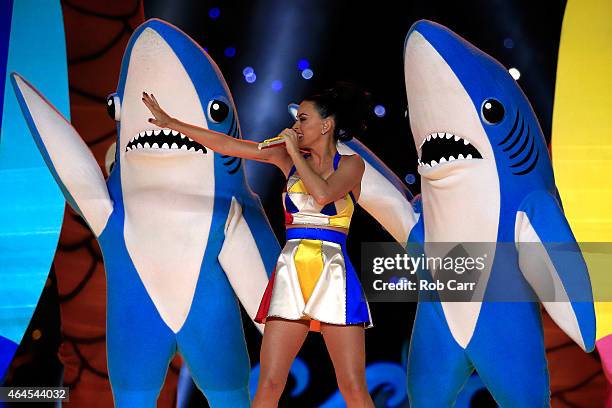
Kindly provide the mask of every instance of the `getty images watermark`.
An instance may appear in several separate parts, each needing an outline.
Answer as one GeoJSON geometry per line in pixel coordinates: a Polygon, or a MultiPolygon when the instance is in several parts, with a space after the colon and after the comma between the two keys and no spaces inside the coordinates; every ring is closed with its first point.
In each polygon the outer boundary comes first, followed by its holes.
{"type": "MultiPolygon", "coordinates": [[[[593,302],[593,294],[587,273],[577,273],[586,268],[585,258],[588,262],[590,253],[595,253],[600,264],[603,248],[580,248],[577,244],[559,243],[525,243],[517,244],[513,242],[495,243],[429,243],[424,244],[362,243],[361,254],[361,278],[368,300],[385,302],[428,301],[461,302],[534,302],[538,301],[555,302],[578,301],[593,302]],[[560,281],[564,285],[561,291],[560,281]]],[[[612,260],[612,246],[605,253],[606,260],[612,260]]],[[[592,280],[597,270],[591,266],[589,271],[592,280]]],[[[608,301],[612,300],[612,293],[607,296],[608,301]]]]}
{"type": "Polygon", "coordinates": [[[412,251],[406,251],[394,244],[370,244],[363,252],[368,260],[367,264],[361,264],[369,272],[365,284],[368,297],[375,301],[416,301],[420,292],[422,299],[424,293],[441,296],[453,301],[468,301],[473,299],[478,283],[478,279],[486,268],[487,253],[473,255],[464,248],[460,251],[453,249],[449,251],[436,251],[431,248],[426,252],[423,248],[415,246],[412,251]]]}
{"type": "MultiPolygon", "coordinates": [[[[387,271],[403,271],[414,275],[420,269],[450,272],[454,272],[458,275],[462,275],[468,271],[483,271],[486,266],[484,262],[487,254],[479,257],[473,258],[469,256],[465,257],[455,257],[427,256],[423,253],[416,257],[404,253],[389,257],[380,256],[373,259],[372,272],[377,275],[380,275],[387,271]]],[[[423,279],[419,279],[415,282],[404,278],[400,279],[396,282],[386,282],[381,279],[374,280],[373,284],[374,290],[442,290],[446,289],[451,290],[473,290],[477,282],[462,282],[455,279],[450,279],[446,281],[423,279]]]]}

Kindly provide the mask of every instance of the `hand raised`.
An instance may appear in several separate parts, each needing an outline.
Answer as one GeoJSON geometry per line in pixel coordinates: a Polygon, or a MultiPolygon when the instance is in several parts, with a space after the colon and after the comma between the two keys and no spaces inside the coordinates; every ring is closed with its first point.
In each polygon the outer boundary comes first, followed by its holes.
{"type": "Polygon", "coordinates": [[[168,126],[172,119],[159,105],[154,95],[143,92],[142,100],[149,110],[154,117],[147,120],[159,127],[164,128],[168,126]]]}

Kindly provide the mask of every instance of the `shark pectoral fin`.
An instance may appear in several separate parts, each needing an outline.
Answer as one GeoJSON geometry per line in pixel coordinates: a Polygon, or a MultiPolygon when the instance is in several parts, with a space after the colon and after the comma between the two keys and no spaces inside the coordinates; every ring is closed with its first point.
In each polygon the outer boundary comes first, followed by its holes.
{"type": "Polygon", "coordinates": [[[22,111],[34,139],[46,163],[68,202],[74,210],[82,216],[89,225],[96,236],[99,236],[105,227],[113,207],[102,172],[91,152],[77,132],[65,118],[28,82],[18,74],[12,72],[11,81],[22,111]]]}
{"type": "Polygon", "coordinates": [[[515,225],[515,239],[519,255],[519,265],[522,272],[551,317],[564,332],[586,351],[590,351],[594,348],[595,338],[595,318],[591,285],[587,267],[580,249],[576,242],[569,225],[556,199],[545,191],[539,191],[531,194],[524,200],[517,214],[515,225]]]}
{"type": "Polygon", "coordinates": [[[361,184],[361,189],[358,204],[372,216],[390,233],[397,242],[406,242],[412,230],[421,216],[411,204],[412,194],[400,179],[371,151],[355,138],[345,143],[338,143],[337,147],[340,154],[359,154],[365,162],[365,170],[361,184]]]}
{"type": "MultiPolygon", "coordinates": [[[[268,282],[268,277],[272,270],[280,249],[277,241],[261,209],[249,205],[241,206],[237,199],[233,198],[225,228],[225,239],[218,259],[241,303],[249,316],[254,320],[268,282]]],[[[255,323],[259,330],[263,333],[263,325],[255,323]]]]}

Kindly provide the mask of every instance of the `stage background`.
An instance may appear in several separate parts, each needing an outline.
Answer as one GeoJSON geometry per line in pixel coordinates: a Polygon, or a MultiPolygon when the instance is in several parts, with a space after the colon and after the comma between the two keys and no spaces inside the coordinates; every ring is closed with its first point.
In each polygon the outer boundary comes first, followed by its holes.
{"type": "MultiPolygon", "coordinates": [[[[402,56],[405,35],[412,24],[423,17],[445,25],[504,64],[520,71],[519,83],[532,104],[546,137],[550,141],[559,38],[565,5],[564,1],[491,0],[461,2],[426,0],[405,2],[303,1],[234,1],[146,0],[121,6],[121,10],[91,8],[92,1],[62,1],[63,8],[74,18],[72,41],[66,19],[68,48],[103,19],[91,17],[91,13],[124,16],[108,22],[124,29],[112,52],[116,66],[108,65],[113,74],[96,83],[95,92],[75,94],[74,69],[70,71],[72,112],[74,117],[76,103],[87,99],[94,104],[114,90],[121,48],[140,19],[134,7],[144,6],[144,18],[158,17],[175,24],[201,44],[218,64],[226,79],[237,104],[243,137],[257,141],[274,136],[283,128],[292,125],[286,104],[300,101],[305,95],[341,80],[353,82],[372,92],[374,104],[384,108],[370,114],[368,132],[361,140],[407,183],[415,195],[419,190],[416,155],[408,122],[402,56]]],[[[373,303],[371,307],[375,328],[366,332],[368,381],[378,407],[405,407],[405,362],[415,309],[414,303],[373,303]]],[[[68,310],[75,307],[67,304],[84,289],[72,286],[69,299],[61,287],[58,299],[56,278],[52,277],[20,351],[19,363],[14,365],[9,385],[50,384],[56,374],[45,376],[56,356],[61,334],[57,316],[57,304],[62,308],[64,361],[69,361],[65,353],[75,346],[66,322],[90,321],[90,315],[68,310]],[[35,330],[43,330],[44,336],[35,341],[30,334],[35,330]]],[[[605,383],[596,355],[583,353],[545,316],[553,407],[600,407],[605,383]]],[[[280,406],[288,407],[341,406],[332,366],[320,335],[311,333],[298,357],[280,406]]],[[[284,181],[282,173],[271,166],[248,162],[247,172],[250,184],[260,196],[280,242],[284,242],[283,217],[280,197],[284,181]]],[[[354,265],[360,270],[360,246],[362,241],[392,241],[391,237],[362,210],[358,208],[352,223],[348,246],[354,265]]],[[[467,384],[457,406],[487,407],[496,406],[475,375],[467,384]]],[[[77,367],[104,384],[105,364],[92,366],[90,361],[104,361],[102,332],[91,338],[99,347],[89,357],[79,358],[77,367]]],[[[115,137],[110,119],[100,116],[97,120],[108,129],[90,141],[102,167],[105,152],[115,137]]],[[[92,268],[90,259],[98,259],[95,268],[101,269],[96,244],[83,237],[83,247],[65,246],[66,251],[84,253],[84,257],[66,261],[92,268]]],[[[255,385],[261,336],[245,318],[245,326],[253,370],[251,382],[255,385]]],[[[207,406],[186,378],[180,384],[182,406],[207,406]]],[[[108,390],[108,386],[83,394],[83,400],[97,401],[98,406],[108,406],[108,390]]],[[[88,85],[94,79],[85,72],[81,84],[88,85]]],[[[88,108],[102,116],[104,106],[88,108]]],[[[170,399],[159,406],[173,406],[175,402],[170,399]]],[[[104,307],[97,304],[96,321],[104,307]]],[[[95,291],[103,298],[103,286],[95,291]]],[[[176,376],[177,367],[168,371],[176,376]]],[[[75,267],[63,266],[69,272],[75,267]]]]}

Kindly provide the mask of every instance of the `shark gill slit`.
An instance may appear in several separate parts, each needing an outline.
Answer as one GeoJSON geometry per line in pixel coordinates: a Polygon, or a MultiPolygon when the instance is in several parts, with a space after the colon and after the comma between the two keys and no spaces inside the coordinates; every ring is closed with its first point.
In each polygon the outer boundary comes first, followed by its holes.
{"type": "Polygon", "coordinates": [[[235,124],[236,126],[235,116],[233,113],[232,116],[231,122],[229,127],[229,131],[228,134],[232,136],[235,136],[233,135],[235,124]]]}
{"type": "Polygon", "coordinates": [[[535,139],[532,137],[530,137],[531,141],[531,144],[528,152],[524,158],[519,162],[510,166],[512,168],[516,168],[520,167],[526,163],[528,162],[531,157],[532,156],[535,145],[535,139]]]}
{"type": "Polygon", "coordinates": [[[229,174],[233,174],[237,172],[241,166],[242,160],[238,160],[235,167],[234,168],[229,170],[229,174]]]}
{"type": "Polygon", "coordinates": [[[229,157],[229,161],[224,161],[223,165],[228,166],[232,164],[238,159],[237,157],[227,156],[225,157],[229,157]]]}
{"type": "Polygon", "coordinates": [[[534,160],[528,168],[522,171],[518,172],[513,172],[514,175],[523,175],[528,173],[532,171],[537,163],[539,156],[539,149],[536,153],[534,160]]]}
{"type": "Polygon", "coordinates": [[[523,143],[516,152],[510,155],[510,159],[513,159],[520,155],[524,150],[526,148],[527,144],[531,138],[529,124],[527,127],[527,134],[525,138],[523,143]]]}
{"type": "Polygon", "coordinates": [[[509,140],[516,130],[516,129],[518,125],[519,115],[519,111],[517,108],[517,112],[516,112],[514,124],[512,128],[506,137],[499,143],[497,144],[500,146],[504,144],[509,140]]]}
{"type": "Polygon", "coordinates": [[[521,126],[519,131],[511,144],[503,149],[504,152],[507,152],[514,148],[518,142],[519,142],[523,135],[524,130],[524,126],[525,124],[523,119],[521,119],[521,126]]]}
{"type": "MultiPolygon", "coordinates": [[[[228,168],[227,170],[229,174],[233,174],[238,171],[241,165],[242,161],[236,157],[227,155],[221,155],[222,161],[224,166],[230,166],[237,161],[236,165],[232,168],[228,168]]],[[[230,124],[229,129],[226,134],[235,138],[237,137],[238,133],[238,129],[235,113],[232,113],[232,119],[230,124]]]]}

